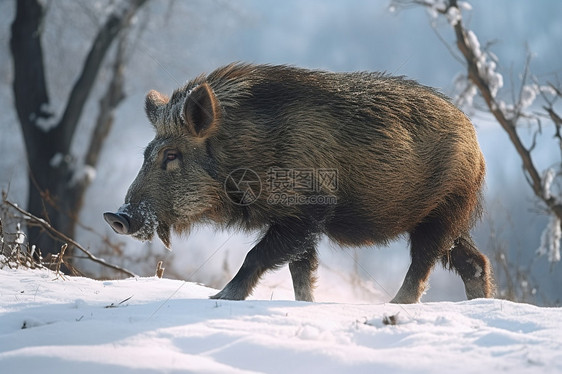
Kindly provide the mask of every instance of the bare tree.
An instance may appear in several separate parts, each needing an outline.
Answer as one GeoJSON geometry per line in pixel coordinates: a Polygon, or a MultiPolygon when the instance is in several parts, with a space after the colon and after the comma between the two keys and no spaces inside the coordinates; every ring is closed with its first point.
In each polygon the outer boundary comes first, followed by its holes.
{"type": "MultiPolygon", "coordinates": [[[[13,90],[17,114],[24,137],[29,169],[28,209],[31,214],[44,219],[52,226],[70,238],[74,237],[76,220],[82,206],[85,192],[92,179],[89,170],[94,170],[98,160],[102,144],[112,125],[114,110],[124,98],[124,80],[123,73],[125,40],[123,33],[130,25],[133,17],[148,0],[121,0],[113,5],[113,9],[99,29],[81,66],[80,72],[71,90],[61,115],[57,117],[50,109],[50,95],[46,78],[42,40],[46,8],[41,0],[16,0],[16,15],[12,24],[10,45],[14,66],[13,90]],[[90,138],[85,160],[85,168],[78,170],[74,167],[70,151],[81,115],[92,90],[103,62],[110,48],[118,40],[112,71],[112,75],[104,95],[99,104],[99,113],[93,133],[90,138]]],[[[31,227],[28,233],[30,242],[37,245],[45,253],[58,253],[61,242],[38,227],[31,227]]]]}
{"type": "Polygon", "coordinates": [[[513,94],[511,105],[500,99],[498,94],[503,85],[503,77],[497,70],[499,59],[486,48],[482,48],[475,32],[466,28],[462,16],[462,12],[472,8],[466,1],[448,0],[393,0],[391,7],[402,7],[416,5],[426,7],[435,18],[444,17],[452,28],[456,39],[456,48],[460,55],[450,48],[453,55],[466,66],[466,72],[456,82],[460,89],[457,99],[458,103],[472,105],[474,97],[478,94],[485,104],[485,110],[490,112],[508,136],[521,160],[524,174],[534,194],[552,218],[542,235],[538,254],[548,254],[549,261],[553,263],[560,261],[560,241],[562,237],[562,201],[559,191],[554,191],[556,177],[562,173],[562,163],[558,162],[556,167],[540,172],[533,157],[537,136],[542,132],[545,121],[551,121],[554,131],[554,139],[558,142],[558,146],[562,151],[562,137],[561,133],[562,119],[555,109],[555,102],[562,98],[562,94],[559,82],[550,82],[542,83],[530,73],[531,54],[528,54],[518,94],[513,94]],[[520,132],[523,123],[531,125],[534,129],[534,136],[530,145],[526,146],[523,141],[520,132]],[[538,112],[529,110],[535,99],[542,98],[542,110],[538,112]]]}

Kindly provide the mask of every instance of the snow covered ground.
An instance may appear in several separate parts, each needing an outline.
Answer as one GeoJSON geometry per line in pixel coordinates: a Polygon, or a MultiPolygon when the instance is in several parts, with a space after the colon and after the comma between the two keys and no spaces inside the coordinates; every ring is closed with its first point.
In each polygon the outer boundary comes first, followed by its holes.
{"type": "Polygon", "coordinates": [[[430,373],[562,373],[562,308],[544,308],[498,300],[479,300],[453,303],[445,302],[410,305],[310,303],[277,300],[219,301],[206,299],[217,291],[192,283],[156,278],[134,278],[116,281],[99,281],[83,278],[57,279],[54,273],[46,271],[0,269],[0,371],[4,373],[150,373],[154,372],[235,373],[430,373]],[[397,315],[396,326],[387,322],[397,315]]]}

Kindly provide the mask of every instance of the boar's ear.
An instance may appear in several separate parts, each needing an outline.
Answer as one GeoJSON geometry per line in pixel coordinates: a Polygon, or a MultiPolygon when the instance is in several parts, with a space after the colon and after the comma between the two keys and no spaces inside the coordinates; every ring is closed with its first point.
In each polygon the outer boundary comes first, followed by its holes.
{"type": "Polygon", "coordinates": [[[145,101],[145,111],[147,116],[151,123],[155,125],[158,121],[159,117],[159,108],[166,104],[170,100],[167,96],[160,93],[152,89],[147,95],[145,101]]]}
{"type": "Polygon", "coordinates": [[[203,83],[195,88],[186,99],[183,108],[183,116],[188,132],[192,135],[199,138],[205,138],[209,136],[216,130],[218,121],[220,116],[220,110],[218,101],[214,93],[211,88],[207,83],[203,83]]]}

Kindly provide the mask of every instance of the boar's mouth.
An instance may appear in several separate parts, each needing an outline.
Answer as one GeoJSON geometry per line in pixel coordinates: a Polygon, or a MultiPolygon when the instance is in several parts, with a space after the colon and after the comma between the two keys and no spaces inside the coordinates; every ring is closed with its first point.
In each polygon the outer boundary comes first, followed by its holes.
{"type": "Polygon", "coordinates": [[[157,228],[157,234],[165,246],[165,247],[169,249],[170,247],[170,233],[171,229],[169,225],[161,223],[160,223],[157,228]]]}
{"type": "Polygon", "coordinates": [[[167,248],[170,248],[170,225],[161,221],[159,222],[155,213],[148,204],[143,202],[134,205],[128,203],[124,205],[115,213],[108,212],[104,214],[104,218],[116,233],[126,235],[130,235],[142,241],[150,241],[156,232],[159,237],[167,248]]]}

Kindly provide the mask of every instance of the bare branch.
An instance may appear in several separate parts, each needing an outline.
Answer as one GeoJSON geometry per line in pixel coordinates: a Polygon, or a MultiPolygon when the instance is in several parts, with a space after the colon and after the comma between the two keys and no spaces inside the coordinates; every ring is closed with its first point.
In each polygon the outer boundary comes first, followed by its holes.
{"type": "Polygon", "coordinates": [[[533,136],[532,143],[530,147],[529,148],[529,152],[531,152],[535,149],[537,142],[537,136],[541,134],[542,134],[542,124],[540,118],[536,117],[535,119],[537,122],[537,127],[538,127],[536,131],[534,131],[533,136]]]}
{"type": "MultiPolygon", "coordinates": [[[[554,110],[551,103],[551,105],[549,106],[543,106],[543,108],[548,114],[550,118],[555,125],[556,128],[555,133],[555,137],[558,138],[559,142],[562,142],[561,127],[562,129],[562,119],[554,110]]],[[[562,143],[560,145],[562,148],[562,143]]]]}
{"type": "Polygon", "coordinates": [[[71,91],[67,104],[57,129],[61,129],[59,134],[62,138],[63,149],[69,149],[70,144],[86,101],[92,89],[99,70],[107,51],[115,38],[124,27],[126,27],[139,8],[145,4],[147,0],[127,0],[126,4],[117,8],[109,16],[105,23],[99,30],[86,58],[81,72],[71,91]]]}
{"type": "Polygon", "coordinates": [[[562,98],[562,92],[558,87],[551,83],[549,83],[549,86],[556,92],[557,96],[562,98]]]}
{"type": "Polygon", "coordinates": [[[100,100],[99,105],[99,113],[86,157],[85,164],[87,165],[96,166],[104,140],[108,135],[114,121],[114,111],[125,97],[124,86],[124,74],[125,36],[122,36],[119,40],[117,47],[115,58],[112,69],[112,76],[105,93],[100,100]]]}
{"type": "Polygon", "coordinates": [[[551,119],[556,125],[559,129],[561,125],[562,127],[562,119],[553,109],[548,107],[544,107],[545,111],[546,110],[549,115],[551,119]]]}
{"type": "Polygon", "coordinates": [[[523,75],[521,79],[521,83],[517,102],[515,106],[515,121],[522,115],[523,105],[523,98],[525,86],[528,78],[532,56],[530,52],[527,52],[527,54],[525,62],[523,75]]]}
{"type": "Polygon", "coordinates": [[[11,207],[24,216],[26,219],[31,220],[53,235],[78,249],[86,255],[89,260],[123,273],[136,278],[137,275],[130,271],[119,266],[108,263],[104,259],[98,258],[78,243],[64,234],[55,229],[48,223],[44,220],[35,216],[21,208],[15,204],[7,200],[5,194],[3,194],[3,203],[11,207]]]}

